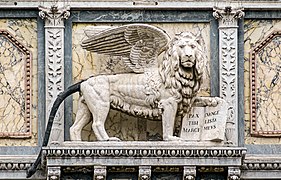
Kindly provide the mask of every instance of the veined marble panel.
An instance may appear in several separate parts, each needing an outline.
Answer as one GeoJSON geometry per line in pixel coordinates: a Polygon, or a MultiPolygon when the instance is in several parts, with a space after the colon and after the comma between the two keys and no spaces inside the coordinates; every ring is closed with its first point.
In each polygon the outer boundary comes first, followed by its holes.
{"type": "Polygon", "coordinates": [[[0,36],[0,139],[1,137],[0,146],[31,146],[36,145],[37,129],[37,24],[35,19],[0,19],[0,27],[1,31],[0,36]],[[19,138],[25,138],[23,139],[17,139],[19,138]]]}
{"type": "Polygon", "coordinates": [[[281,55],[280,57],[281,49],[281,36],[273,32],[280,32],[281,28],[281,20],[247,20],[244,25],[245,31],[244,41],[245,43],[244,48],[245,52],[244,59],[245,65],[244,63],[245,97],[245,140],[246,144],[280,144],[281,124],[280,120],[281,116],[281,85],[280,81],[281,63],[281,55]],[[252,137],[254,136],[269,136],[267,137],[252,137]]]}
{"type": "MultiPolygon", "coordinates": [[[[119,26],[124,24],[118,23],[111,24],[101,23],[74,23],[72,31],[72,56],[73,82],[77,82],[82,79],[88,78],[92,75],[103,74],[110,74],[126,72],[130,71],[118,57],[111,57],[88,52],[80,47],[83,40],[87,39],[84,31],[87,26],[119,26]]],[[[109,136],[114,136],[124,140],[159,140],[162,136],[162,128],[161,121],[156,121],[140,118],[133,117],[113,110],[110,110],[106,124],[106,128],[109,136]]],[[[190,31],[202,37],[203,43],[206,45],[204,50],[208,60],[210,59],[210,27],[208,23],[163,23],[159,24],[153,23],[149,23],[163,29],[173,38],[176,33],[184,31],[190,31]]],[[[208,72],[205,77],[203,87],[200,95],[209,97],[210,91],[209,62],[206,66],[208,72]]],[[[83,140],[95,140],[94,134],[92,132],[90,123],[83,131],[83,140]]],[[[75,93],[73,103],[73,119],[75,119],[75,114],[77,110],[77,104],[78,94],[75,93]]]]}

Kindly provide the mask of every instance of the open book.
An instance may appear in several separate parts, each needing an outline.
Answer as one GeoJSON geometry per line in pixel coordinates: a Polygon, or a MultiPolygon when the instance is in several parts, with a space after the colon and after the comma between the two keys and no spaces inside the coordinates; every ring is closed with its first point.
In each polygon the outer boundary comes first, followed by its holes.
{"type": "Polygon", "coordinates": [[[183,117],[182,124],[181,135],[179,136],[185,140],[196,141],[223,141],[225,136],[225,132],[227,116],[227,103],[222,99],[216,107],[212,107],[208,106],[204,107],[192,107],[190,113],[183,117]]]}

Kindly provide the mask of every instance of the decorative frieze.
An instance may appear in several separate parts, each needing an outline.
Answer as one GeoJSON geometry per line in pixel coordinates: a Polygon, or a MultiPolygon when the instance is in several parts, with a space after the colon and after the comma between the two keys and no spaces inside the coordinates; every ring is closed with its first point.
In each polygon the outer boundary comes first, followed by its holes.
{"type": "Polygon", "coordinates": [[[238,20],[244,16],[243,8],[234,9],[231,7],[219,8],[215,7],[213,15],[219,22],[219,62],[220,70],[219,74],[220,80],[220,97],[226,100],[228,104],[228,108],[226,130],[226,139],[230,144],[237,145],[238,141],[238,79],[238,45],[237,41],[238,37],[238,20]]]}
{"type": "Polygon", "coordinates": [[[30,51],[10,33],[6,30],[0,30],[0,100],[1,98],[0,107],[0,122],[0,137],[26,138],[31,136],[31,97],[32,65],[31,67],[32,59],[32,55],[30,51]]]}
{"type": "MultiPolygon", "coordinates": [[[[49,8],[39,7],[40,11],[39,14],[40,17],[45,20],[45,46],[46,78],[46,119],[48,120],[51,109],[54,102],[58,94],[64,90],[64,19],[68,19],[70,15],[70,7],[59,8],[54,5],[49,8]]],[[[64,109],[62,105],[59,109],[55,118],[50,140],[51,144],[57,144],[61,143],[64,139],[64,109]]]]}

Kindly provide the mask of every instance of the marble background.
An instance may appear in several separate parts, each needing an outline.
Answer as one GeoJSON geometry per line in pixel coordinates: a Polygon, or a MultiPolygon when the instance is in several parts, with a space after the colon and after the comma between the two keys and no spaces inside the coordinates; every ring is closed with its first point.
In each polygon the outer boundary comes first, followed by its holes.
{"type": "MultiPolygon", "coordinates": [[[[120,26],[120,23],[111,24],[101,23],[74,23],[72,31],[72,52],[73,82],[78,82],[79,80],[87,78],[94,74],[107,74],[127,72],[129,71],[123,63],[119,61],[121,58],[99,55],[83,50],[80,45],[83,40],[87,39],[84,30],[87,26],[120,26]]],[[[109,136],[114,136],[124,140],[158,140],[162,138],[162,129],[161,121],[157,121],[133,117],[126,114],[111,110],[106,121],[106,128],[109,136]]],[[[163,29],[173,38],[176,33],[184,31],[191,31],[196,35],[200,35],[205,45],[205,54],[209,60],[210,58],[210,27],[208,23],[166,23],[156,24],[154,23],[150,25],[154,25],[163,29]]],[[[90,123],[84,128],[83,135],[83,140],[95,140],[94,134],[92,132],[90,123]]],[[[201,95],[206,96],[210,95],[210,86],[209,71],[205,78],[205,79],[201,95]]],[[[73,101],[73,119],[75,119],[75,114],[77,110],[77,102],[78,94],[75,94],[73,101]]],[[[205,66],[209,68],[209,63],[205,66]]]]}
{"type": "MultiPolygon", "coordinates": [[[[25,64],[22,51],[21,53],[9,40],[8,42],[5,36],[0,36],[0,133],[11,132],[26,132],[25,105],[25,84],[24,80],[25,76],[25,64]]],[[[0,19],[0,25],[1,29],[7,30],[22,44],[32,52],[32,80],[31,89],[32,87],[31,96],[31,118],[30,120],[32,133],[30,138],[21,139],[5,137],[2,137],[0,141],[0,146],[34,146],[37,142],[37,24],[36,19],[0,19]]]]}
{"type": "MultiPolygon", "coordinates": [[[[256,61],[256,85],[257,107],[256,130],[259,131],[281,131],[281,116],[280,112],[281,108],[281,85],[280,81],[281,61],[280,50],[281,52],[280,37],[276,37],[257,54],[256,61]]],[[[244,26],[245,30],[244,41],[244,71],[245,107],[245,144],[281,144],[281,139],[278,137],[273,138],[265,137],[251,137],[250,132],[250,105],[251,101],[250,96],[250,67],[249,65],[250,51],[265,39],[271,33],[276,30],[280,31],[281,25],[281,20],[246,20],[244,26]]]]}

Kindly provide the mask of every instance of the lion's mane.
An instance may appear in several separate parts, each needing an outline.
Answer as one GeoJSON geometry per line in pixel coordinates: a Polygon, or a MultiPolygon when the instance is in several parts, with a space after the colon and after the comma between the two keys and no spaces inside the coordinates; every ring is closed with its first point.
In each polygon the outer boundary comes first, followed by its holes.
{"type": "Polygon", "coordinates": [[[183,33],[177,34],[175,38],[170,42],[168,50],[165,53],[163,59],[161,64],[160,62],[159,72],[161,76],[163,82],[166,89],[170,89],[171,93],[178,103],[178,111],[179,115],[188,112],[193,103],[195,97],[200,89],[202,83],[203,67],[206,60],[203,55],[201,43],[197,40],[196,36],[189,32],[185,32],[183,33]],[[190,68],[184,68],[180,63],[180,58],[176,47],[182,38],[188,39],[189,40],[196,44],[195,54],[196,58],[194,66],[190,68]]]}

